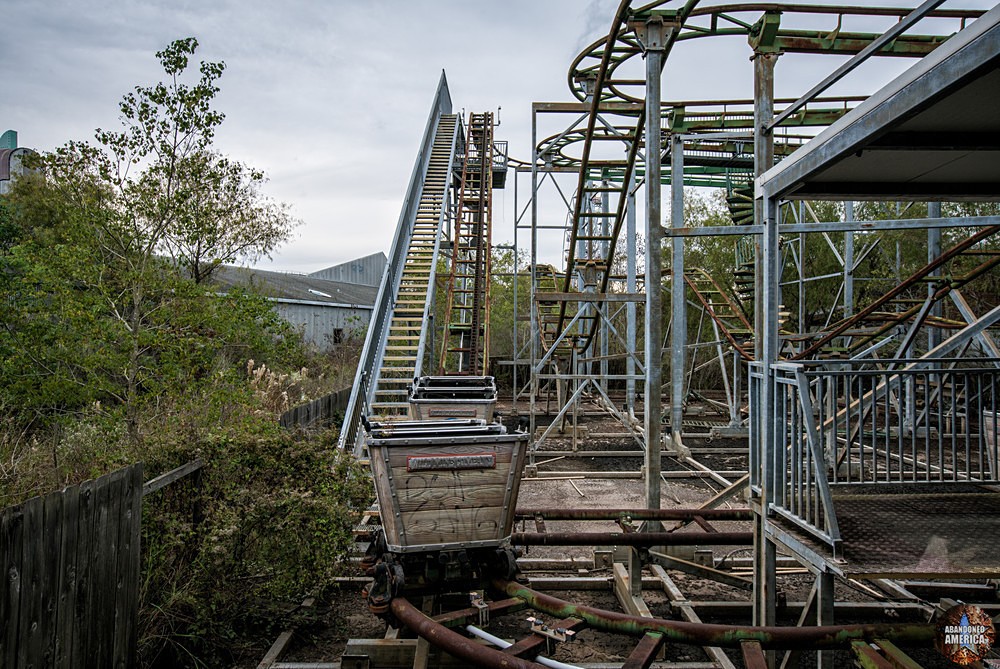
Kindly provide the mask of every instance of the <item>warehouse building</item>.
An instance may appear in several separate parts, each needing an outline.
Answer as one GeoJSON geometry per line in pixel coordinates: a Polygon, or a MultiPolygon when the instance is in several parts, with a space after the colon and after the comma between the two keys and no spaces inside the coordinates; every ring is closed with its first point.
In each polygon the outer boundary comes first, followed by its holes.
{"type": "Polygon", "coordinates": [[[378,289],[377,285],[359,285],[341,281],[332,281],[314,276],[220,265],[212,274],[212,282],[223,291],[238,287],[263,295],[272,301],[278,314],[301,332],[306,343],[321,349],[328,349],[350,338],[363,335],[368,326],[378,289]]]}

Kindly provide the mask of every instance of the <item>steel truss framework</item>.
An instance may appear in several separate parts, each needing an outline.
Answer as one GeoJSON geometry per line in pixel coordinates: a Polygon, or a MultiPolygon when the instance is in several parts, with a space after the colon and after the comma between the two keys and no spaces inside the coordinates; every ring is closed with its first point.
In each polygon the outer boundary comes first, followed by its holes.
{"type": "MultiPolygon", "coordinates": [[[[753,616],[757,631],[775,622],[775,574],[780,546],[816,576],[801,622],[811,614],[819,626],[834,622],[833,576],[925,573],[907,563],[852,573],[847,510],[860,502],[837,496],[836,486],[922,485],[959,487],[1000,481],[997,458],[989,459],[988,427],[996,434],[999,349],[987,330],[1000,319],[1000,306],[977,315],[962,290],[994,268],[999,257],[984,245],[998,229],[1000,217],[943,217],[940,205],[930,202],[926,218],[854,221],[853,199],[915,199],[917,190],[865,188],[861,181],[816,179],[803,188],[796,177],[820,172],[831,158],[812,146],[830,146],[874,99],[820,97],[824,89],[870,54],[934,60],[954,45],[947,36],[970,43],[966,26],[996,48],[998,13],[935,9],[941,2],[930,0],[917,10],[757,4],[705,6],[656,2],[633,8],[623,0],[606,37],[585,50],[570,67],[569,83],[577,102],[534,104],[532,159],[515,170],[515,267],[518,230],[531,230],[529,341],[515,344],[515,363],[528,362],[530,377],[514,394],[530,398],[531,422],[552,393],[558,397],[553,424],[577,411],[588,396],[621,421],[645,450],[646,507],[655,512],[661,497],[662,388],[670,385],[669,450],[686,459],[682,431],[683,409],[694,349],[712,346],[729,384],[726,401],[732,428],[740,426],[744,387],[749,396],[750,472],[715,498],[748,488],[754,517],[753,616]],[[681,40],[744,35],[754,55],[754,100],[663,102],[660,88],[664,61],[681,40]],[[867,237],[854,249],[859,232],[926,229],[929,263],[882,297],[860,303],[859,267],[877,246],[867,237]],[[788,53],[833,53],[857,56],[799,100],[774,99],[775,61],[788,53]],[[737,263],[732,283],[685,266],[686,244],[703,235],[729,236],[735,241],[737,263]],[[684,224],[684,185],[724,187],[733,224],[696,228],[684,224]],[[807,320],[805,286],[822,279],[840,284],[819,328],[807,320]],[[539,236],[551,230],[564,237],[565,268],[549,268],[538,263],[539,236]],[[833,249],[841,269],[826,276],[809,276],[808,247],[815,242],[833,249]],[[872,16],[899,19],[885,35],[841,31],[844,20],[872,16]],[[807,204],[809,197],[845,200],[843,220],[821,221],[807,204]],[[538,199],[554,191],[567,211],[568,226],[543,221],[538,199]],[[710,341],[692,341],[687,329],[692,304],[711,327],[710,341]],[[639,196],[645,196],[644,276],[638,276],[637,220],[639,196]],[[944,244],[941,229],[977,225],[976,234],[944,244]],[[934,34],[916,34],[912,28],[927,17],[951,23],[934,34]],[[571,119],[543,140],[538,137],[540,118],[571,119]],[[518,178],[531,176],[527,205],[517,200],[518,178]],[[669,284],[663,281],[661,264],[666,238],[670,238],[669,284]],[[669,185],[670,226],[662,226],[663,185],[669,185]],[[644,355],[637,352],[639,316],[644,316],[644,355]],[[961,319],[944,317],[944,301],[952,300],[961,319]],[[661,315],[665,298],[672,317],[666,334],[661,315]],[[796,294],[797,308],[784,306],[782,292],[796,294]],[[624,403],[611,393],[616,381],[626,388],[624,403]],[[560,174],[573,174],[575,190],[559,182],[560,174]],[[623,361],[624,373],[610,371],[614,360],[623,361]],[[621,261],[618,243],[624,233],[627,246],[621,261]],[[632,76],[642,57],[644,77],[632,76]],[[642,389],[641,421],[637,393],[642,389]]],[[[641,596],[643,562],[634,550],[626,570],[614,574],[622,595],[641,596]]],[[[963,192],[953,182],[928,194],[986,199],[1000,197],[995,177],[963,192]]],[[[916,137],[889,135],[865,145],[876,152],[912,148],[916,137]]],[[[920,149],[976,151],[970,138],[935,147],[925,132],[920,149]]],[[[760,667],[772,659],[760,646],[743,646],[746,665],[760,667]]],[[[533,604],[541,599],[510,584],[497,584],[503,592],[533,604]]],[[[970,567],[977,575],[1000,576],[996,558],[970,567]]],[[[859,656],[892,655],[891,645],[855,649],[859,656]]],[[[660,539],[655,513],[642,526],[647,540],[660,539]]],[[[953,567],[932,574],[957,578],[972,572],[953,567]]],[[[656,651],[642,645],[636,649],[638,667],[656,651]]],[[[370,355],[377,369],[385,349],[370,355]]],[[[361,393],[371,379],[359,371],[361,393]]],[[[400,617],[412,614],[399,599],[400,617]]]]}
{"type": "MultiPolygon", "coordinates": [[[[532,377],[515,395],[530,394],[532,420],[547,389],[557,389],[557,419],[572,414],[587,391],[645,442],[647,505],[659,505],[661,441],[661,424],[661,388],[670,387],[669,447],[683,456],[682,421],[691,351],[703,344],[714,346],[728,384],[727,401],[732,427],[740,422],[741,361],[750,361],[751,472],[770,472],[765,482],[751,476],[751,494],[759,514],[755,623],[774,622],[774,548],[779,543],[815,571],[821,623],[832,620],[832,585],[841,543],[825,479],[860,458],[887,458],[870,467],[869,478],[842,478],[836,482],[873,483],[887,473],[900,481],[993,481],[999,472],[984,459],[982,425],[978,437],[979,468],[957,473],[958,450],[943,460],[870,443],[850,444],[867,430],[893,432],[912,449],[918,434],[935,433],[927,405],[950,395],[974,394],[979,410],[993,411],[994,360],[972,365],[959,391],[954,370],[969,352],[989,358],[1000,350],[987,331],[997,315],[973,313],[962,289],[991,272],[1000,260],[988,241],[997,233],[997,217],[944,217],[939,202],[929,202],[926,217],[854,221],[854,199],[914,200],[919,191],[857,188],[842,193],[843,220],[821,221],[805,199],[787,203],[790,178],[755,202],[753,180],[809,142],[817,128],[836,124],[862,102],[859,98],[820,98],[821,93],[870,55],[925,58],[984,12],[936,9],[940,2],[927,2],[916,10],[858,7],[675,4],[658,2],[632,8],[627,0],[620,5],[607,36],[583,52],[572,65],[568,83],[579,103],[536,103],[533,107],[533,156],[518,173],[531,175],[531,195],[515,226],[531,230],[531,336],[525,347],[532,377]],[[753,53],[755,95],[752,101],[661,102],[660,81],[664,60],[678,41],[728,35],[745,35],[753,53]],[[871,231],[927,230],[928,263],[879,297],[860,302],[861,265],[879,246],[871,231]],[[855,56],[800,100],[776,100],[773,93],[777,56],[790,53],[835,53],[855,56]],[[728,235],[738,241],[735,280],[727,286],[685,265],[685,242],[704,235],[728,235]],[[703,228],[685,226],[683,185],[725,187],[733,224],[703,228]],[[564,271],[540,270],[537,237],[551,228],[565,233],[564,271]],[[808,321],[805,292],[816,281],[832,281],[838,286],[819,326],[808,321]],[[566,227],[544,224],[537,205],[548,183],[554,184],[568,213],[566,227]],[[873,15],[895,17],[899,22],[884,35],[842,32],[843,19],[873,15]],[[806,249],[815,242],[830,247],[841,268],[824,276],[810,276],[806,249]],[[636,197],[645,190],[645,280],[636,277],[636,197]],[[840,363],[853,383],[870,385],[843,408],[845,387],[811,365],[840,363]],[[693,341],[686,331],[691,303],[712,323],[712,342],[693,341]],[[622,331],[606,308],[625,303],[624,351],[607,348],[622,331]],[[539,140],[540,119],[557,114],[570,119],[563,128],[539,140]],[[662,282],[659,250],[664,236],[672,241],[668,275],[685,281],[662,282]],[[639,295],[645,304],[645,354],[638,357],[636,317],[639,295]],[[940,230],[971,225],[979,231],[943,245],[940,230]],[[607,381],[623,381],[627,389],[622,411],[609,397],[607,381]],[[930,18],[951,23],[938,34],[917,34],[913,28],[930,18]],[[797,537],[803,530],[832,549],[828,559],[797,537]],[[828,423],[813,427],[811,403],[827,402],[828,423]],[[556,182],[561,173],[574,173],[578,182],[571,198],[556,182]],[[608,375],[606,363],[617,355],[626,361],[625,375],[608,375]],[[645,78],[623,74],[636,56],[645,59],[645,78]],[[836,457],[837,430],[853,419],[845,446],[836,457]],[[803,432],[797,447],[785,442],[783,423],[803,432]],[[670,299],[669,338],[660,329],[663,299],[670,299]],[[644,387],[642,424],[636,418],[634,392],[644,387]],[[835,22],[835,28],[801,29],[804,21],[835,22]],[[670,227],[662,227],[660,205],[665,198],[670,208],[670,227]],[[627,245],[623,262],[615,263],[622,233],[627,245]],[[946,301],[952,302],[960,318],[943,316],[946,301]],[[783,305],[782,291],[796,295],[796,305],[783,305]],[[778,451],[800,459],[777,464],[778,451]],[[870,401],[888,403],[890,409],[864,407],[870,401]],[[638,293],[640,284],[665,288],[638,293]],[[768,520],[780,515],[793,529],[768,520]],[[949,356],[946,368],[928,366],[949,356]],[[931,389],[919,400],[916,387],[931,389]]],[[[989,137],[957,139],[932,148],[911,136],[883,138],[877,150],[923,148],[943,150],[956,143],[970,151],[993,146],[989,137]]],[[[985,183],[966,193],[944,189],[938,195],[996,199],[997,183],[985,183]]],[[[952,403],[941,413],[972,411],[952,403]]],[[[818,198],[838,198],[832,189],[818,198]]]]}

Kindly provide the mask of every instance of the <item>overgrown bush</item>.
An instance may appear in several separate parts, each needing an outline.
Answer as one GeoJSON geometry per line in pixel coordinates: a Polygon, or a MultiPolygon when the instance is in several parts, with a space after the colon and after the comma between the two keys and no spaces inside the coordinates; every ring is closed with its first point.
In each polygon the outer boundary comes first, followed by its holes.
{"type": "Polygon", "coordinates": [[[162,500],[153,498],[145,504],[143,542],[145,556],[141,620],[141,659],[143,666],[217,666],[232,659],[232,654],[241,647],[275,632],[282,614],[308,594],[322,592],[343,569],[344,558],[352,542],[352,528],[360,511],[370,502],[371,485],[351,455],[335,449],[335,432],[296,434],[263,426],[257,433],[210,436],[192,447],[187,457],[201,457],[206,463],[199,489],[167,493],[162,500]]]}

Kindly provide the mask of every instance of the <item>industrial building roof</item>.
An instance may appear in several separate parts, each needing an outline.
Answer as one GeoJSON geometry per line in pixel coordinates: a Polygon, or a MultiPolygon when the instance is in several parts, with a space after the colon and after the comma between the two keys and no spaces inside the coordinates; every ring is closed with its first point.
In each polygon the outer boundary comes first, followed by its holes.
{"type": "Polygon", "coordinates": [[[349,306],[361,308],[371,308],[374,304],[378,290],[377,286],[356,285],[348,283],[327,280],[301,274],[287,273],[222,265],[211,274],[211,281],[223,290],[235,287],[247,288],[278,301],[289,301],[304,302],[332,306],[349,306]]]}
{"type": "Polygon", "coordinates": [[[355,285],[364,285],[379,286],[387,263],[387,258],[384,252],[377,252],[372,254],[310,273],[310,276],[335,281],[345,282],[355,285]]]}

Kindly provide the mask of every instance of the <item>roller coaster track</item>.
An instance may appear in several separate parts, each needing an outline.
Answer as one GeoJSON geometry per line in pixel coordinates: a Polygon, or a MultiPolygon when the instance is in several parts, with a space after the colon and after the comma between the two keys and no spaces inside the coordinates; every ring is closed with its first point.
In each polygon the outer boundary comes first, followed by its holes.
{"type": "Polygon", "coordinates": [[[392,599],[391,610],[396,620],[430,643],[472,666],[514,669],[540,669],[544,666],[566,666],[538,656],[555,636],[550,630],[572,634],[588,628],[608,633],[629,635],[637,639],[634,649],[620,666],[625,668],[650,666],[665,643],[698,646],[717,650],[722,647],[741,649],[745,667],[767,667],[763,649],[851,649],[862,666],[918,666],[897,647],[929,648],[934,644],[935,623],[895,623],[814,626],[738,626],[642,617],[575,604],[509,581],[494,580],[492,590],[504,599],[481,603],[479,608],[471,607],[430,617],[404,597],[392,599]],[[526,608],[542,613],[559,622],[514,643],[506,642],[477,627],[483,620],[521,611],[526,608]],[[499,649],[479,643],[456,630],[463,630],[499,645],[499,649]]]}
{"type": "Polygon", "coordinates": [[[448,304],[449,317],[443,352],[450,363],[456,356],[463,361],[447,371],[482,374],[488,359],[489,290],[492,187],[503,187],[507,167],[506,142],[494,142],[492,113],[471,114],[466,141],[462,142],[462,121],[454,114],[446,79],[442,73],[412,174],[362,352],[337,446],[363,454],[361,423],[367,417],[385,420],[408,413],[408,392],[414,378],[422,375],[425,358],[431,346],[437,272],[446,225],[458,205],[448,304]],[[460,160],[462,178],[456,187],[454,177],[460,160]],[[462,335],[457,344],[450,336],[455,333],[462,335]]]}
{"type": "Polygon", "coordinates": [[[941,328],[956,329],[966,325],[928,316],[930,306],[944,299],[952,291],[962,287],[1000,265],[1000,250],[983,247],[984,242],[1000,233],[1000,226],[989,226],[960,241],[909,277],[899,283],[852,316],[834,324],[817,335],[812,335],[802,350],[787,357],[791,359],[808,359],[819,353],[849,355],[876,340],[891,333],[900,326],[916,319],[941,328]],[[929,283],[935,288],[932,294],[912,297],[913,288],[922,288],[929,283]],[[837,337],[851,337],[849,346],[834,349],[830,346],[837,337]],[[973,261],[963,266],[961,260],[973,261]]]}
{"type": "Polygon", "coordinates": [[[471,113],[469,119],[458,201],[451,269],[448,288],[442,352],[440,359],[439,374],[461,374],[481,376],[486,374],[489,356],[489,286],[492,228],[493,149],[493,113],[471,113]]]}
{"type": "Polygon", "coordinates": [[[447,215],[447,198],[458,128],[458,118],[451,114],[444,114],[439,118],[419,202],[395,296],[390,323],[383,345],[384,352],[375,382],[374,399],[370,406],[371,414],[382,418],[406,413],[408,408],[407,394],[414,377],[420,375],[427,330],[425,326],[433,309],[433,292],[442,227],[447,215]]]}
{"type": "MultiPolygon", "coordinates": [[[[575,98],[590,105],[585,127],[540,142],[537,151],[539,165],[578,166],[579,178],[571,218],[563,293],[569,293],[579,270],[585,267],[597,273],[596,287],[599,292],[607,291],[617,242],[623,225],[631,179],[643,177],[636,164],[646,119],[643,104],[644,80],[617,76],[620,67],[644,51],[630,21],[642,19],[657,10],[675,29],[668,32],[664,47],[667,57],[677,42],[707,37],[744,36],[756,52],[781,52],[856,54],[878,36],[842,31],[844,17],[864,16],[903,17],[910,11],[904,8],[839,7],[789,4],[734,4],[699,7],[699,0],[689,0],[677,9],[666,10],[667,0],[648,3],[631,10],[631,0],[622,0],[607,35],[583,51],[571,65],[567,81],[575,98]],[[615,200],[613,220],[606,233],[596,238],[584,223],[588,198],[605,193],[615,200]],[[594,142],[621,141],[626,145],[627,156],[623,161],[592,158],[594,142]],[[826,17],[833,24],[820,30],[782,29],[782,17],[826,17]],[[602,241],[600,255],[578,255],[580,241],[602,241]],[[565,149],[575,142],[582,143],[581,157],[573,159],[565,149]],[[633,88],[641,89],[637,96],[628,91],[633,88]]],[[[748,223],[752,201],[747,189],[753,164],[752,150],[753,136],[749,127],[745,146],[734,140],[685,140],[685,184],[726,186],[735,223],[748,223]],[[688,175],[689,154],[691,166],[701,170],[688,175]]],[[[599,325],[595,314],[569,314],[569,305],[576,300],[562,300],[541,327],[543,347],[573,341],[580,351],[589,347],[599,325]],[[570,321],[575,325],[572,333],[562,333],[570,321]]],[[[752,116],[735,117],[722,112],[699,127],[694,116],[674,113],[670,131],[687,135],[712,128],[733,128],[752,126],[752,116]]],[[[924,56],[946,40],[948,35],[901,35],[879,53],[885,56],[924,56]]],[[[787,118],[777,131],[796,126],[829,124],[849,109],[815,109],[818,100],[787,118]]],[[[957,19],[962,24],[983,14],[975,10],[934,10],[927,17],[957,19]]],[[[804,138],[787,135],[777,142],[775,153],[779,158],[804,138]]],[[[686,105],[665,103],[667,117],[672,109],[683,109],[686,105]]]]}

